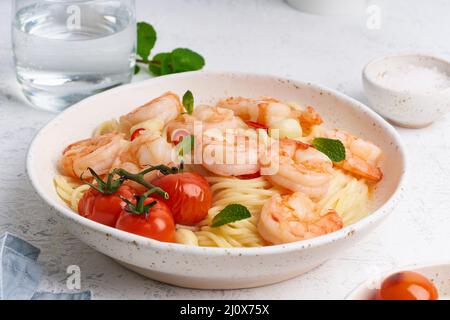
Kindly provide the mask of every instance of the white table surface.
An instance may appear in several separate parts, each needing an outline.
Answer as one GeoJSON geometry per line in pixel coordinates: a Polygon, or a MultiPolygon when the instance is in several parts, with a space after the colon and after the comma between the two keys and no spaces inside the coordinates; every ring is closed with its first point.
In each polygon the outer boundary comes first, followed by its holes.
{"type": "MultiPolygon", "coordinates": [[[[283,283],[255,289],[203,291],[179,288],[146,279],[120,266],[109,258],[93,250],[69,234],[61,223],[57,222],[52,211],[34,192],[26,177],[25,158],[29,143],[38,130],[55,115],[30,108],[24,101],[15,80],[11,55],[10,31],[11,1],[0,1],[0,232],[9,231],[29,240],[43,249],[39,261],[45,266],[45,276],[41,284],[42,290],[66,291],[66,269],[68,265],[79,264],[82,274],[82,289],[90,289],[97,299],[187,299],[191,298],[240,299],[342,299],[358,284],[379,270],[385,270],[398,265],[437,260],[450,260],[450,159],[450,115],[427,128],[419,130],[398,129],[406,145],[409,169],[406,194],[403,202],[381,227],[355,246],[307,274],[283,283]]],[[[139,20],[150,21],[157,29],[159,38],[154,52],[185,46],[201,52],[206,59],[208,70],[234,70],[275,74],[296,79],[313,81],[339,90],[366,103],[360,79],[361,68],[372,58],[393,52],[410,51],[426,51],[450,58],[450,44],[448,37],[450,26],[450,2],[446,0],[420,1],[402,0],[376,1],[382,8],[382,24],[379,32],[365,28],[365,19],[324,17],[304,14],[294,10],[280,0],[257,1],[179,0],[161,1],[137,0],[139,20]]]]}

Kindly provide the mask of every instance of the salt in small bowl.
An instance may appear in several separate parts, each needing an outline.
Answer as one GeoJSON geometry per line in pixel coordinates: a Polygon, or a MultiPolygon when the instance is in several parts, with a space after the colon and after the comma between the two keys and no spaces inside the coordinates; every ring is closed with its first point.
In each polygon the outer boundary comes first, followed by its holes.
{"type": "Polygon", "coordinates": [[[404,127],[413,128],[421,128],[429,125],[450,111],[450,62],[434,56],[421,54],[397,54],[376,59],[368,63],[363,70],[363,84],[366,95],[373,109],[393,124],[404,127]]]}

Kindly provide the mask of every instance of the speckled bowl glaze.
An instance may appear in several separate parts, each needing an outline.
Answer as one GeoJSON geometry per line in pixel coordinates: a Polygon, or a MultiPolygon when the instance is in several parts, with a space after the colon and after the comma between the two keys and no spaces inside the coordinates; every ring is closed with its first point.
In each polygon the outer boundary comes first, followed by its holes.
{"type": "Polygon", "coordinates": [[[387,56],[373,60],[366,65],[362,73],[363,83],[366,95],[372,108],[389,121],[396,125],[409,128],[421,128],[429,125],[445,114],[450,111],[450,88],[428,92],[419,92],[408,90],[397,90],[384,86],[377,78],[384,72],[400,66],[406,66],[411,65],[425,67],[436,67],[439,71],[444,72],[450,75],[450,62],[440,58],[432,56],[420,54],[400,54],[387,56]]]}
{"type": "Polygon", "coordinates": [[[382,280],[394,273],[402,271],[414,271],[422,274],[431,280],[438,290],[440,300],[450,300],[450,263],[446,262],[442,263],[417,264],[396,268],[378,275],[373,275],[377,278],[367,280],[359,286],[346,297],[347,300],[372,300],[381,284],[382,280]]]}
{"type": "Polygon", "coordinates": [[[195,72],[162,77],[123,86],[89,98],[80,102],[59,115],[39,132],[30,146],[27,161],[28,174],[36,191],[57,213],[64,221],[69,231],[91,247],[113,258],[130,269],[153,279],[183,287],[215,289],[245,288],[265,285],[292,278],[308,271],[352,245],[376,227],[393,209],[399,199],[405,167],[404,151],[399,136],[393,128],[378,115],[362,104],[335,91],[309,83],[287,80],[272,76],[236,73],[195,72]],[[194,93],[197,103],[215,103],[219,98],[234,95],[253,97],[270,95],[280,99],[314,106],[323,116],[328,126],[346,129],[379,145],[384,151],[387,165],[382,165],[385,177],[375,190],[371,205],[372,213],[361,221],[328,235],[305,241],[281,245],[258,248],[214,248],[187,246],[171,243],[164,243],[142,237],[102,225],[82,217],[68,208],[58,196],[53,185],[53,178],[57,171],[57,162],[64,147],[73,142],[90,136],[94,128],[101,122],[121,115],[169,90],[182,94],[189,89],[194,93]]]}

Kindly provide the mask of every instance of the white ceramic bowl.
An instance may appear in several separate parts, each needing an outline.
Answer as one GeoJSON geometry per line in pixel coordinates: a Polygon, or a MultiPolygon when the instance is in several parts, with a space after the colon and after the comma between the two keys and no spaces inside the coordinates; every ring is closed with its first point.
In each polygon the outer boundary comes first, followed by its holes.
{"type": "MultiPolygon", "coordinates": [[[[373,60],[366,65],[363,71],[363,83],[366,95],[373,109],[388,120],[397,125],[410,128],[420,128],[429,125],[443,115],[450,111],[450,87],[446,89],[426,92],[427,91],[397,90],[386,86],[380,81],[380,77],[387,71],[402,67],[413,66],[431,68],[435,68],[441,72],[446,72],[450,77],[450,62],[440,58],[432,56],[419,54],[400,54],[387,56],[373,60]]],[[[412,81],[405,77],[405,82],[412,81]]]]}
{"type": "Polygon", "coordinates": [[[450,300],[450,263],[446,262],[447,263],[439,263],[415,265],[400,267],[385,273],[378,278],[380,279],[370,279],[360,285],[351,293],[345,298],[348,300],[369,300],[373,299],[376,293],[376,289],[380,287],[382,280],[394,273],[402,271],[414,271],[422,274],[432,281],[438,290],[439,296],[439,300],[450,300]]]}
{"type": "Polygon", "coordinates": [[[270,76],[234,73],[194,72],[156,78],[120,87],[97,95],[82,101],[62,113],[40,131],[30,146],[27,162],[28,174],[36,191],[58,214],[64,221],[69,231],[93,248],[115,259],[120,263],[137,272],[156,280],[185,287],[223,289],[253,287],[274,283],[305,273],[346,248],[353,245],[374,228],[390,213],[398,201],[405,168],[404,152],[399,136],[393,128],[378,115],[362,104],[335,91],[308,83],[293,81],[270,76]],[[94,128],[103,121],[121,115],[169,90],[182,94],[189,89],[194,93],[197,103],[215,103],[219,98],[234,95],[253,97],[268,95],[287,101],[293,101],[314,106],[323,116],[328,126],[346,129],[379,145],[384,151],[388,165],[383,165],[385,176],[375,191],[371,206],[373,212],[361,221],[328,235],[305,241],[281,245],[258,248],[234,248],[230,249],[187,246],[171,243],[164,243],[142,237],[102,225],[82,217],[68,208],[58,196],[53,185],[53,177],[57,173],[56,164],[64,147],[70,143],[90,136],[94,128]]]}

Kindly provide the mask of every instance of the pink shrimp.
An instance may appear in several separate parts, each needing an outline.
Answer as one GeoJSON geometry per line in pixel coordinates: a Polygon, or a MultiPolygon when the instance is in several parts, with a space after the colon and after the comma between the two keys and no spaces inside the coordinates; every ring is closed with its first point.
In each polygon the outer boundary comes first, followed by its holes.
{"type": "Polygon", "coordinates": [[[257,227],[259,233],[265,240],[273,244],[280,244],[293,242],[312,238],[330,233],[338,230],[343,227],[342,219],[335,211],[331,210],[326,214],[321,216],[316,209],[314,202],[301,192],[297,192],[289,195],[275,195],[265,203],[261,212],[257,227]]]}

